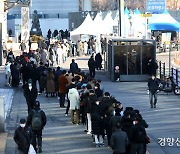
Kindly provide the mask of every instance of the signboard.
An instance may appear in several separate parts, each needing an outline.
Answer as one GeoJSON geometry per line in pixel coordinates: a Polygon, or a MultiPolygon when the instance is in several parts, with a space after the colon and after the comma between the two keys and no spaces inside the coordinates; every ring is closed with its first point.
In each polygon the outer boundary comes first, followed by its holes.
{"type": "Polygon", "coordinates": [[[166,9],[166,0],[146,0],[146,12],[157,13],[163,13],[166,9]]]}
{"type": "Polygon", "coordinates": [[[30,32],[29,27],[29,8],[27,7],[22,7],[21,10],[21,17],[22,15],[21,20],[21,41],[27,42],[29,39],[29,30],[30,32]]]}
{"type": "Polygon", "coordinates": [[[81,41],[84,42],[85,40],[87,43],[89,39],[89,35],[81,35],[81,41]]]}
{"type": "Polygon", "coordinates": [[[142,17],[152,17],[152,14],[141,14],[142,17]]]}
{"type": "Polygon", "coordinates": [[[171,33],[166,33],[166,45],[170,45],[171,39],[171,33]]]}

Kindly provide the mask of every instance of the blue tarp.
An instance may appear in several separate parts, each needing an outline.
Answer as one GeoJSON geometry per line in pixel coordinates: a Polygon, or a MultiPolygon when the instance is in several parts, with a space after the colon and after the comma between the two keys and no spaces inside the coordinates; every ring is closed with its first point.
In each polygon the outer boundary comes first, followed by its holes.
{"type": "Polygon", "coordinates": [[[159,14],[153,15],[149,22],[149,29],[152,30],[156,30],[169,31],[167,30],[172,31],[179,31],[180,27],[180,23],[175,20],[166,10],[163,14],[159,14]]]}

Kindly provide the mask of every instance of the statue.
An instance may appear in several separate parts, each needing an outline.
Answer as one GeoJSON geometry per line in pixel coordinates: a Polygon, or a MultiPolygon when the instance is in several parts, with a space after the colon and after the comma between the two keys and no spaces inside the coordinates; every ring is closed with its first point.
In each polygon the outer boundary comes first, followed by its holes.
{"type": "Polygon", "coordinates": [[[37,12],[37,10],[34,10],[34,13],[32,19],[32,25],[30,33],[32,35],[36,35],[41,36],[42,34],[42,32],[40,26],[39,18],[37,12]]]}

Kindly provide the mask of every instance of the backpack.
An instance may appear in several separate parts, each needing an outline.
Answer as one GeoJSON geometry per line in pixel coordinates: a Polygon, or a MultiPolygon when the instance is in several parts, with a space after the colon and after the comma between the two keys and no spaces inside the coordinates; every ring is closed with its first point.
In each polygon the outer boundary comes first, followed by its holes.
{"type": "Polygon", "coordinates": [[[41,110],[35,111],[34,109],[34,113],[32,119],[32,130],[38,130],[42,129],[42,121],[41,110]]]}
{"type": "Polygon", "coordinates": [[[142,127],[138,126],[134,135],[134,139],[136,143],[145,143],[145,140],[146,136],[145,132],[142,127]]]}

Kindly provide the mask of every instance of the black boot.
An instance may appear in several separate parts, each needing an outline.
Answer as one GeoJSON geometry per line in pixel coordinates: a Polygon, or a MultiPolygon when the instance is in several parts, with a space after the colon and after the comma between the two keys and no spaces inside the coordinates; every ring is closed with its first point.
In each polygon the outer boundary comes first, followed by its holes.
{"type": "Polygon", "coordinates": [[[39,145],[38,149],[38,153],[42,153],[42,149],[39,145]]]}

